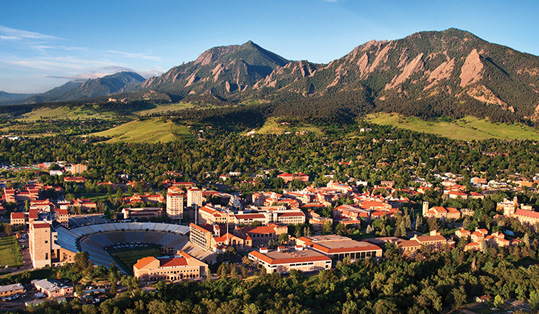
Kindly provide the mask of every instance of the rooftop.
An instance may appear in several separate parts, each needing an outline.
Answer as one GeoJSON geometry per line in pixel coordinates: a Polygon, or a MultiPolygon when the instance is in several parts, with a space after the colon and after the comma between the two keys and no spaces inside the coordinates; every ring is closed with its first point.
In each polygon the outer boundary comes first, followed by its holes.
{"type": "Polygon", "coordinates": [[[327,261],[331,261],[331,259],[323,254],[312,250],[307,249],[305,250],[294,251],[288,252],[270,251],[266,253],[262,253],[258,251],[253,251],[249,254],[269,264],[285,264],[303,262],[327,261]]]}

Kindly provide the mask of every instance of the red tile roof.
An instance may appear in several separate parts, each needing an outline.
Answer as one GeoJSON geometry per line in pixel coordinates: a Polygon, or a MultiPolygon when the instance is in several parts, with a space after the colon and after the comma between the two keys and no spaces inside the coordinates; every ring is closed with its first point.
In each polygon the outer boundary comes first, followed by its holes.
{"type": "Polygon", "coordinates": [[[25,213],[23,212],[12,212],[11,215],[11,219],[24,219],[25,217],[25,213]]]}
{"type": "Polygon", "coordinates": [[[266,218],[264,214],[239,214],[235,215],[237,219],[262,219],[266,218]]]}
{"type": "Polygon", "coordinates": [[[46,223],[34,223],[33,226],[33,228],[50,228],[50,224],[46,223]]]}
{"type": "Polygon", "coordinates": [[[191,223],[190,226],[191,227],[196,229],[202,232],[207,233],[213,233],[209,230],[208,230],[205,228],[201,226],[199,226],[195,224],[191,223]]]}
{"type": "Polygon", "coordinates": [[[133,266],[134,268],[141,269],[148,265],[150,263],[156,260],[156,258],[151,256],[147,257],[145,257],[138,260],[133,266]]]}
{"type": "Polygon", "coordinates": [[[160,263],[160,267],[171,267],[186,266],[188,265],[187,260],[186,258],[182,257],[175,257],[173,258],[169,258],[159,259],[160,263]]]}
{"type": "Polygon", "coordinates": [[[276,233],[275,228],[272,226],[257,226],[255,227],[248,227],[242,228],[242,231],[246,234],[272,234],[276,233]]]}
{"type": "Polygon", "coordinates": [[[278,213],[278,216],[281,217],[303,217],[306,215],[302,212],[286,212],[284,213],[278,213]]]}
{"type": "Polygon", "coordinates": [[[539,212],[517,209],[514,215],[516,216],[520,216],[532,218],[539,219],[539,212]]]}

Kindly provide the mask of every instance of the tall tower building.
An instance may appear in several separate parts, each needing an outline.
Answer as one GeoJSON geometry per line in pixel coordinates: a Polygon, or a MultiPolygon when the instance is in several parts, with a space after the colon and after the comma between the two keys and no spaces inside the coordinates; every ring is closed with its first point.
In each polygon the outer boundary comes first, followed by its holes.
{"type": "Polygon", "coordinates": [[[47,266],[51,266],[52,254],[51,250],[52,240],[52,235],[51,237],[52,230],[50,224],[45,222],[34,222],[30,224],[29,231],[29,248],[30,254],[34,268],[41,268],[47,266]]]}
{"type": "Polygon", "coordinates": [[[183,192],[180,188],[172,187],[167,190],[166,208],[166,212],[169,218],[175,220],[179,220],[183,219],[184,203],[184,197],[183,192]]]}
{"type": "Polygon", "coordinates": [[[429,202],[425,201],[423,201],[422,214],[423,217],[429,209],[429,202]]]}
{"type": "Polygon", "coordinates": [[[199,209],[202,206],[203,196],[202,190],[197,188],[192,188],[187,190],[187,206],[192,206],[196,204],[199,209]]]}

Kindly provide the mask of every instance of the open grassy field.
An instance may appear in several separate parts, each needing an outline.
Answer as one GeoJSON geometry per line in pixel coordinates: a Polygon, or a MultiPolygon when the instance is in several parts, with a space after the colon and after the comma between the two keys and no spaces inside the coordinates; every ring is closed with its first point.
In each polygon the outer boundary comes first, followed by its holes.
{"type": "Polygon", "coordinates": [[[22,121],[31,122],[42,119],[78,119],[82,120],[93,119],[111,119],[116,117],[116,114],[112,112],[97,112],[97,110],[87,109],[80,107],[71,107],[63,106],[55,108],[45,107],[38,108],[32,111],[21,116],[17,119],[22,121]]]}
{"type": "Polygon", "coordinates": [[[121,142],[136,143],[147,143],[170,142],[182,137],[189,137],[193,135],[189,132],[189,129],[185,126],[176,124],[171,121],[164,122],[160,119],[156,118],[144,120],[135,120],[118,126],[105,131],[90,134],[90,135],[112,137],[107,143],[121,142]]]}
{"type": "Polygon", "coordinates": [[[22,258],[19,245],[15,236],[7,236],[3,237],[0,237],[0,266],[5,268],[5,265],[9,265],[11,267],[17,267],[23,265],[22,258]]]}
{"type": "Polygon", "coordinates": [[[282,125],[277,122],[275,118],[269,118],[265,123],[260,129],[255,132],[258,134],[282,134],[286,132],[290,132],[292,133],[304,131],[320,134],[323,133],[321,129],[315,126],[307,124],[299,123],[293,126],[287,125],[282,125]]]}
{"type": "Polygon", "coordinates": [[[125,249],[109,250],[111,257],[120,264],[119,266],[123,268],[126,272],[131,273],[133,272],[133,265],[140,259],[144,257],[152,256],[157,257],[161,256],[160,249],[157,245],[153,247],[143,248],[129,248],[125,249]]]}
{"type": "Polygon", "coordinates": [[[520,124],[513,124],[493,123],[487,120],[473,117],[468,117],[450,122],[438,121],[425,121],[415,117],[405,117],[397,114],[379,113],[367,115],[366,120],[376,124],[389,125],[418,132],[423,132],[458,140],[483,140],[492,138],[510,140],[539,140],[539,133],[531,127],[520,124]]]}

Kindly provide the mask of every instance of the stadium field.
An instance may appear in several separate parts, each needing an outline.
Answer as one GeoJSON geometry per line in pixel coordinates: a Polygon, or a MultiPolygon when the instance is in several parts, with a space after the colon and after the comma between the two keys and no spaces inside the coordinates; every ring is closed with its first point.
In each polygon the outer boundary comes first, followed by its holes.
{"type": "Polygon", "coordinates": [[[140,259],[144,257],[152,256],[157,257],[161,256],[160,246],[156,245],[156,246],[147,247],[143,248],[131,248],[113,249],[109,249],[108,252],[114,260],[118,263],[120,267],[124,269],[127,273],[132,274],[133,272],[133,265],[140,259]]]}

